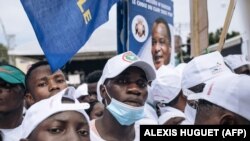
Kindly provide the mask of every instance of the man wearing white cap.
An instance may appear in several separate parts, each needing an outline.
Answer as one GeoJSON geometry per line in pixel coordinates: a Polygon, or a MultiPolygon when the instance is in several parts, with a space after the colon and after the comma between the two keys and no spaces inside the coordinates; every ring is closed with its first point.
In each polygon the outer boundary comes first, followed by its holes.
{"type": "Polygon", "coordinates": [[[102,76],[98,83],[97,89],[97,93],[101,94],[104,103],[106,107],[101,118],[94,120],[90,121],[91,136],[91,140],[100,141],[109,140],[130,141],[135,140],[139,140],[139,138],[135,132],[134,123],[138,120],[144,118],[144,105],[148,95],[147,88],[148,82],[155,79],[155,72],[152,66],[145,62],[140,60],[135,54],[129,51],[116,56],[109,59],[104,68],[102,76]]]}
{"type": "Polygon", "coordinates": [[[92,72],[87,75],[86,78],[85,83],[84,83],[79,86],[78,85],[77,91],[81,92],[80,93],[79,97],[78,95],[78,100],[82,101],[83,102],[89,102],[87,103],[95,102],[99,99],[97,99],[97,94],[96,90],[97,88],[97,84],[102,74],[102,71],[100,70],[96,70],[92,72]]]}
{"type": "Polygon", "coordinates": [[[159,118],[158,120],[159,124],[180,124],[185,118],[184,110],[186,103],[186,99],[183,95],[181,89],[181,76],[176,69],[169,68],[165,67],[162,67],[158,69],[157,73],[157,77],[152,83],[151,87],[150,92],[153,96],[155,103],[157,103],[157,107],[159,108],[159,118]],[[172,122],[175,121],[174,123],[172,122]]]}
{"type": "Polygon", "coordinates": [[[42,100],[36,103],[30,107],[27,111],[21,127],[22,127],[22,137],[21,141],[56,141],[54,140],[63,141],[90,141],[89,123],[89,119],[87,113],[86,115],[85,109],[89,108],[89,103],[81,103],[76,99],[74,98],[75,90],[72,86],[63,90],[57,94],[47,99],[42,100]]]}
{"type": "MultiPolygon", "coordinates": [[[[182,86],[183,94],[187,97],[191,94],[198,93],[202,92],[205,85],[210,81],[216,78],[225,74],[232,73],[230,69],[225,65],[223,57],[218,51],[217,51],[210,53],[196,57],[193,59],[188,63],[183,71],[182,80],[182,86]]],[[[194,101],[187,100],[187,104],[185,110],[186,120],[182,123],[189,124],[193,124],[194,122],[196,111],[192,106],[194,106],[193,103],[194,101]]]]}
{"type": "Polygon", "coordinates": [[[250,104],[250,86],[249,88],[250,77],[246,75],[229,74],[216,78],[216,80],[207,85],[204,89],[203,93],[199,95],[190,95],[188,99],[199,99],[197,108],[198,106],[195,122],[195,124],[205,124],[228,125],[236,125],[243,124],[250,125],[250,114],[249,110],[250,104]]]}
{"type": "Polygon", "coordinates": [[[228,68],[232,68],[230,69],[237,74],[245,74],[250,75],[250,62],[245,58],[247,57],[241,54],[232,54],[234,55],[229,55],[225,57],[224,58],[225,63],[230,67],[228,68]]]}
{"type": "Polygon", "coordinates": [[[79,85],[77,89],[76,88],[76,92],[75,97],[81,102],[89,102],[88,93],[88,85],[86,83],[82,83],[84,84],[79,85]]]}
{"type": "MultiPolygon", "coordinates": [[[[96,94],[93,94],[90,96],[88,91],[89,85],[86,83],[84,83],[79,86],[78,87],[76,90],[75,94],[75,98],[77,98],[79,102],[83,103],[85,102],[90,104],[90,108],[87,110],[86,111],[90,118],[91,119],[95,119],[101,117],[104,109],[104,104],[97,100],[96,97],[96,94]],[[93,95],[94,95],[95,95],[94,97],[93,95]]],[[[91,84],[92,86],[94,85],[92,84],[91,84]]]]}

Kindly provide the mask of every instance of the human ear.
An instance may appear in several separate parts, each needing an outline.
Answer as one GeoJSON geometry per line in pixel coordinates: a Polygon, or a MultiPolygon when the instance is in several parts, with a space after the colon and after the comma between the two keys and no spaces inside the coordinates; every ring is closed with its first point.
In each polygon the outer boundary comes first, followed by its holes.
{"type": "Polygon", "coordinates": [[[104,89],[106,89],[104,85],[101,85],[100,88],[100,93],[102,98],[104,99],[106,94],[106,90],[104,89]]]}
{"type": "Polygon", "coordinates": [[[226,113],[222,115],[220,119],[220,125],[235,125],[236,124],[236,120],[234,116],[233,115],[229,113],[226,113]]]}
{"type": "Polygon", "coordinates": [[[102,102],[106,107],[108,104],[107,98],[108,100],[109,98],[109,97],[107,93],[107,90],[105,85],[101,85],[100,88],[100,93],[102,97],[102,102]]]}
{"type": "Polygon", "coordinates": [[[28,108],[35,103],[35,101],[32,95],[30,94],[32,93],[26,93],[25,98],[26,105],[27,107],[25,108],[28,108]]]}

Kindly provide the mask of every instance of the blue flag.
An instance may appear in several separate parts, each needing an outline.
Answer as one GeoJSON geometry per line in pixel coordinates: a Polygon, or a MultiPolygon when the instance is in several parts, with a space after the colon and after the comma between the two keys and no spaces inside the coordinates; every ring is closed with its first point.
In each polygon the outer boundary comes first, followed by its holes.
{"type": "Polygon", "coordinates": [[[87,41],[95,29],[97,28],[108,20],[109,11],[113,4],[114,4],[120,0],[20,0],[32,25],[40,45],[50,65],[52,72],[53,72],[59,69],[69,60],[74,56],[77,52],[87,41]]]}

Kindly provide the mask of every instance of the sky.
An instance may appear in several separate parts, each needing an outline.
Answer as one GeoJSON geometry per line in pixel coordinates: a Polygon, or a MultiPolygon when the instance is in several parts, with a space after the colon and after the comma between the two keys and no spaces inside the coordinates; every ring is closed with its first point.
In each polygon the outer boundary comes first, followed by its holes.
{"type": "MultiPolygon", "coordinates": [[[[183,38],[185,38],[189,35],[190,31],[190,17],[189,0],[173,0],[174,2],[174,20],[175,32],[176,34],[180,34],[183,38]]],[[[219,28],[223,27],[226,16],[228,5],[229,7],[229,1],[231,0],[207,0],[208,10],[209,30],[209,32],[214,32],[219,28]]],[[[241,31],[242,28],[239,23],[243,21],[240,21],[240,11],[238,6],[237,5],[228,31],[230,32],[233,31],[241,31]]]]}
{"type": "MultiPolygon", "coordinates": [[[[19,46],[26,43],[31,42],[37,41],[36,37],[31,25],[21,4],[20,0],[0,0],[0,39],[0,43],[6,44],[6,41],[3,35],[3,30],[1,24],[4,25],[7,35],[15,35],[15,39],[11,45],[12,47],[19,46]]],[[[184,39],[189,35],[190,29],[189,0],[173,0],[174,4],[174,23],[176,34],[180,34],[184,39]]],[[[213,33],[217,29],[223,26],[227,10],[227,6],[229,5],[229,0],[208,0],[209,27],[209,31],[213,33]]],[[[238,17],[237,6],[230,26],[229,31],[235,30],[238,31],[240,30],[238,17]]]]}
{"type": "MultiPolygon", "coordinates": [[[[21,44],[23,44],[32,40],[36,40],[36,38],[34,32],[24,11],[20,2],[20,0],[0,0],[0,21],[4,26],[7,34],[10,35],[15,35],[15,44],[12,46],[17,46],[21,44]]],[[[3,35],[3,30],[4,29],[0,28],[0,42],[6,44],[6,41],[3,35]]]]}

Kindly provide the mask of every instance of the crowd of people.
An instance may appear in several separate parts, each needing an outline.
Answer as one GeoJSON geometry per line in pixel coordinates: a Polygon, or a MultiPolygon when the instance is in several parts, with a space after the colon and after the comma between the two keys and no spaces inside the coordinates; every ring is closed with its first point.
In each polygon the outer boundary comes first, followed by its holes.
{"type": "Polygon", "coordinates": [[[194,58],[188,63],[182,63],[174,67],[165,64],[157,61],[155,67],[142,60],[131,51],[123,53],[110,58],[102,71],[96,71],[88,75],[85,83],[76,88],[68,86],[64,74],[59,70],[52,74],[48,62],[44,61],[33,64],[26,75],[19,69],[11,65],[1,64],[0,69],[0,119],[1,138],[5,141],[19,141],[66,140],[91,140],[95,141],[114,140],[125,141],[139,140],[139,125],[145,124],[162,125],[199,125],[214,124],[219,125],[250,124],[250,115],[248,111],[250,100],[250,87],[247,85],[250,80],[249,72],[250,64],[243,55],[231,55],[224,57],[217,51],[199,56],[194,58]]]}
{"type": "Polygon", "coordinates": [[[66,82],[66,78],[61,70],[52,73],[48,62],[44,61],[37,62],[31,66],[26,74],[19,69],[11,65],[1,64],[0,67],[0,139],[4,141],[48,141],[52,140],[69,141],[110,141],[139,141],[140,125],[146,124],[159,125],[232,125],[239,124],[250,125],[250,113],[248,109],[250,106],[250,88],[247,83],[250,82],[250,63],[243,55],[239,54],[230,55],[223,57],[220,52],[216,51],[198,56],[192,59],[187,63],[181,61],[178,65],[174,66],[170,65],[171,45],[170,33],[167,24],[160,19],[153,25],[152,38],[152,54],[153,66],[145,61],[141,60],[137,55],[130,51],[119,54],[109,59],[102,70],[97,70],[87,76],[85,82],[76,88],[69,86],[66,82]]]}

